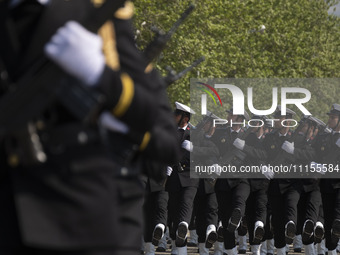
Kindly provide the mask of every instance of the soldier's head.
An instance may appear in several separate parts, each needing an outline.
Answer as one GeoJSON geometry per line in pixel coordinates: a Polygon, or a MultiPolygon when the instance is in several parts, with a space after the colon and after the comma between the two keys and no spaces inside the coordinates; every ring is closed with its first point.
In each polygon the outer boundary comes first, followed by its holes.
{"type": "Polygon", "coordinates": [[[301,118],[302,126],[301,131],[300,131],[306,138],[308,140],[312,137],[316,135],[318,131],[317,130],[322,127],[324,127],[327,125],[321,120],[319,120],[319,119],[312,116],[304,116],[301,118]]]}
{"type": "Polygon", "coordinates": [[[266,129],[267,129],[268,123],[267,121],[268,117],[264,115],[253,115],[251,119],[254,120],[251,123],[252,126],[258,126],[251,129],[253,129],[252,132],[256,133],[258,137],[263,135],[266,129]],[[254,121],[257,120],[259,121],[254,121]]]}
{"type": "Polygon", "coordinates": [[[284,127],[286,126],[289,126],[291,123],[292,122],[288,120],[292,118],[296,113],[290,109],[288,108],[286,108],[286,112],[285,115],[282,114],[281,109],[281,105],[278,105],[274,113],[274,118],[279,120],[274,122],[274,128],[277,129],[281,130],[282,129],[288,130],[290,128],[284,127]],[[287,120],[285,122],[285,126],[283,126],[281,122],[285,120],[287,120]]]}
{"type": "MultiPolygon", "coordinates": [[[[238,122],[243,123],[244,121],[248,121],[250,118],[248,112],[247,114],[247,110],[246,112],[245,110],[243,115],[241,114],[242,115],[237,115],[233,113],[233,108],[230,109],[226,111],[228,114],[227,119],[228,123],[231,123],[231,120],[233,123],[238,122]]],[[[234,125],[238,127],[241,125],[234,125]]]]}
{"type": "Polygon", "coordinates": [[[178,102],[175,102],[175,104],[176,108],[174,113],[175,117],[175,120],[179,128],[180,126],[181,128],[187,125],[190,119],[191,115],[191,114],[195,114],[195,113],[190,107],[185,105],[178,102]]]}
{"type": "Polygon", "coordinates": [[[333,104],[330,110],[327,114],[329,118],[328,119],[328,127],[335,131],[339,131],[340,129],[340,105],[338,104],[333,104]]]}
{"type": "Polygon", "coordinates": [[[307,138],[305,139],[310,139],[310,136],[311,138],[314,132],[315,127],[316,127],[313,123],[309,122],[305,122],[304,121],[303,126],[301,130],[301,133],[307,138]]]}
{"type": "Polygon", "coordinates": [[[228,124],[233,117],[233,108],[230,109],[226,111],[228,113],[227,118],[228,124]]]}
{"type": "Polygon", "coordinates": [[[215,129],[215,127],[213,127],[213,123],[214,119],[221,119],[210,111],[207,111],[207,114],[204,120],[204,124],[203,128],[204,132],[210,136],[214,133],[215,129]]]}

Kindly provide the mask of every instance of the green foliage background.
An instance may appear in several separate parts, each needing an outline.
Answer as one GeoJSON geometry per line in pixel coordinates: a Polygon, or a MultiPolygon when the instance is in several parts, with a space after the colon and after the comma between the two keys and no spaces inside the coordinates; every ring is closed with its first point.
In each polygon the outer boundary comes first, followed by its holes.
{"type": "MultiPolygon", "coordinates": [[[[190,99],[190,78],[274,78],[326,78],[340,77],[340,18],[327,13],[329,8],[339,2],[339,0],[234,0],[227,1],[217,0],[213,1],[197,0],[140,0],[135,2],[135,22],[137,43],[142,51],[152,39],[154,35],[149,28],[153,25],[167,32],[184,10],[193,2],[196,6],[194,12],[190,15],[173,37],[160,57],[156,60],[155,64],[162,74],[166,75],[165,67],[170,66],[177,71],[181,71],[201,56],[205,56],[206,60],[183,78],[170,86],[168,92],[171,102],[179,101],[189,105],[190,99]],[[264,32],[259,31],[262,24],[266,27],[264,32]]],[[[335,99],[339,103],[339,95],[334,95],[334,86],[325,87],[322,100],[328,99],[324,104],[310,106],[314,108],[320,108],[320,112],[326,112],[335,99]]]]}

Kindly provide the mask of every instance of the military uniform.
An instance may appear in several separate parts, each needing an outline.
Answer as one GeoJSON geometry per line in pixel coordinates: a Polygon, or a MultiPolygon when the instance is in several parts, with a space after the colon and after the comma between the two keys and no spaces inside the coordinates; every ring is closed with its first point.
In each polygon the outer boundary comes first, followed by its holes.
{"type": "MultiPolygon", "coordinates": [[[[144,240],[146,243],[151,242],[157,246],[159,241],[162,237],[162,234],[164,234],[164,230],[162,230],[160,235],[152,236],[155,234],[154,231],[157,224],[161,224],[165,227],[167,226],[168,204],[169,195],[165,188],[164,184],[165,180],[157,181],[151,178],[146,178],[146,190],[144,203],[143,207],[144,211],[144,240]]],[[[162,169],[165,171],[167,169],[162,169]]]]}
{"type": "MultiPolygon", "coordinates": [[[[219,216],[222,222],[223,228],[224,243],[225,249],[229,250],[233,250],[236,246],[235,239],[235,235],[234,230],[229,231],[227,226],[229,225],[229,219],[235,218],[235,222],[239,222],[242,216],[245,212],[245,204],[250,192],[250,187],[249,182],[245,179],[232,179],[234,178],[222,179],[221,178],[217,180],[215,187],[219,210],[219,216]]],[[[219,150],[220,160],[220,166],[224,165],[223,158],[229,155],[234,148],[233,141],[238,137],[239,133],[235,131],[228,127],[229,128],[216,130],[214,135],[212,139],[214,140],[219,150]]],[[[240,130],[241,135],[244,132],[240,130]]]]}
{"type": "MultiPolygon", "coordinates": [[[[336,238],[332,237],[331,233],[332,225],[335,219],[340,219],[340,211],[337,205],[340,200],[339,194],[340,190],[340,183],[338,179],[321,179],[320,183],[320,187],[322,198],[322,202],[324,211],[325,229],[326,247],[330,250],[335,250],[337,242],[336,238]]],[[[318,152],[325,157],[321,157],[319,162],[328,164],[332,162],[334,164],[339,164],[335,156],[331,162],[326,159],[335,155],[338,149],[334,145],[334,140],[332,143],[333,138],[338,138],[340,137],[339,133],[338,135],[329,134],[324,137],[317,139],[316,143],[313,147],[317,148],[318,152]],[[321,149],[324,148],[324,150],[321,149]]],[[[318,162],[318,159],[315,160],[318,162]]]]}
{"type": "MultiPolygon", "coordinates": [[[[218,219],[218,206],[214,187],[215,181],[208,178],[201,178],[199,181],[199,185],[194,203],[194,210],[196,218],[195,221],[198,238],[200,253],[205,255],[206,248],[211,248],[213,244],[217,239],[216,227],[218,219]]],[[[203,130],[194,130],[195,136],[200,136],[194,139],[195,144],[191,155],[192,159],[191,164],[197,165],[210,166],[217,163],[218,150],[215,144],[212,142],[210,137],[206,137],[206,132],[203,130]]]]}
{"type": "MultiPolygon", "coordinates": [[[[178,224],[182,221],[190,222],[192,214],[193,206],[193,202],[198,188],[199,180],[190,178],[190,152],[189,152],[182,148],[181,151],[180,162],[177,164],[172,166],[173,170],[172,174],[168,178],[166,185],[166,189],[169,193],[169,216],[172,221],[172,227],[170,235],[173,240],[176,239],[176,232],[178,224]],[[180,205],[180,208],[177,207],[180,205]]],[[[184,129],[178,129],[178,135],[180,144],[185,140],[190,140],[190,127],[188,126],[184,129]]]]}
{"type": "MultiPolygon", "coordinates": [[[[338,205],[340,200],[340,184],[339,179],[330,179],[322,178],[320,181],[320,189],[321,193],[324,217],[323,217],[325,224],[325,230],[326,246],[329,250],[330,253],[335,251],[340,234],[340,210],[338,205]]],[[[294,154],[302,157],[303,159],[323,164],[328,164],[325,168],[325,176],[332,173],[334,171],[328,171],[328,167],[330,163],[335,168],[339,166],[340,152],[337,142],[340,136],[338,131],[326,132],[319,133],[313,142],[311,147],[302,154],[303,150],[295,149],[294,154]]],[[[327,115],[340,116],[340,105],[336,104],[333,104],[331,110],[327,115]]],[[[339,126],[340,121],[339,118],[334,128],[335,131],[339,126]]],[[[320,234],[322,237],[322,229],[320,226],[320,234]]],[[[320,236],[318,239],[320,241],[320,236]]]]}
{"type": "MultiPolygon", "coordinates": [[[[303,187],[302,191],[298,205],[298,214],[297,231],[297,235],[302,233],[302,241],[304,245],[308,245],[313,243],[314,225],[318,221],[319,210],[321,203],[321,195],[319,187],[319,179],[315,178],[303,179],[302,181],[303,187]]],[[[300,153],[306,153],[306,147],[310,147],[310,141],[307,141],[304,134],[299,134],[294,144],[297,149],[302,148],[300,153]]],[[[297,155],[296,158],[295,163],[304,166],[309,164],[309,161],[299,159],[297,155]]]]}
{"type": "MultiPolygon", "coordinates": [[[[66,254],[99,254],[98,251],[119,254],[138,254],[140,247],[141,226],[142,222],[141,212],[143,193],[143,188],[138,178],[120,175],[127,174],[123,165],[112,158],[101,141],[98,130],[94,127],[85,126],[57,102],[49,106],[42,120],[48,120],[39,132],[47,157],[47,162],[40,165],[25,166],[13,154],[12,135],[6,135],[1,144],[2,150],[1,156],[3,160],[2,168],[1,203],[6,209],[1,211],[0,250],[11,254],[15,250],[27,254],[30,247],[38,247],[33,251],[45,254],[55,249],[61,252],[74,251],[66,254]]],[[[103,38],[107,65],[94,89],[106,96],[106,102],[103,108],[111,112],[134,131],[134,143],[139,151],[145,151],[149,156],[153,146],[157,147],[163,140],[152,137],[152,133],[169,132],[152,130],[154,123],[154,116],[159,105],[165,104],[157,101],[153,89],[157,91],[156,95],[165,94],[159,86],[160,82],[152,82],[153,72],[145,73],[146,62],[135,47],[131,29],[126,29],[126,24],[130,24],[131,11],[119,13],[114,17],[112,9],[112,17],[100,28],[99,33],[103,38]]],[[[25,1],[12,9],[8,8],[8,1],[1,1],[1,32],[5,39],[0,41],[0,55],[12,82],[17,82],[43,53],[43,48],[55,31],[69,19],[82,22],[100,5],[100,1],[50,1],[49,5],[44,6],[34,1],[25,1]]],[[[174,147],[167,151],[169,157],[177,155],[174,147]]],[[[117,1],[117,8],[124,5],[124,1],[117,1]]],[[[162,157],[163,162],[167,161],[167,157],[162,157]]]]}
{"type": "MultiPolygon", "coordinates": [[[[250,194],[247,200],[246,207],[246,213],[245,211],[247,225],[249,232],[249,239],[250,245],[258,245],[261,241],[264,235],[262,231],[258,230],[258,236],[255,240],[254,237],[255,223],[259,221],[266,224],[267,212],[267,207],[268,199],[267,192],[269,184],[269,180],[265,179],[248,179],[250,186],[250,194]]],[[[261,138],[259,139],[256,135],[256,133],[251,133],[246,139],[245,141],[247,145],[257,147],[261,147],[261,138]]],[[[247,156],[245,164],[250,165],[259,165],[261,161],[247,156]]]]}
{"type": "MultiPolygon", "coordinates": [[[[339,234],[335,235],[335,232],[339,233],[340,229],[339,223],[340,217],[340,208],[339,204],[340,198],[340,183],[339,179],[326,179],[322,178],[320,182],[320,188],[322,197],[323,211],[324,213],[325,229],[326,247],[330,250],[336,250],[337,244],[339,238],[339,234]]],[[[340,148],[336,144],[336,143],[340,137],[340,132],[334,132],[330,133],[324,133],[318,136],[317,137],[314,144],[312,146],[315,150],[315,155],[313,158],[314,162],[321,163],[331,164],[334,166],[339,166],[340,162],[340,148]]],[[[334,104],[331,110],[328,114],[332,114],[340,116],[340,105],[334,104]]],[[[339,125],[339,120],[338,123],[336,127],[339,125]]]]}
{"type": "Polygon", "coordinates": [[[180,159],[176,164],[172,165],[171,164],[172,172],[167,180],[166,189],[169,193],[169,202],[168,206],[169,216],[169,222],[170,236],[172,240],[176,240],[176,247],[178,248],[179,254],[186,254],[187,250],[186,243],[187,245],[187,238],[188,226],[192,217],[194,198],[195,198],[199,182],[199,179],[190,178],[190,146],[192,150],[192,145],[190,141],[190,132],[191,126],[188,122],[190,119],[190,114],[195,114],[195,112],[187,106],[180,103],[176,102],[175,118],[179,118],[178,121],[177,139],[178,145],[181,149],[180,154],[180,159]],[[185,148],[184,144],[190,145],[185,148]]]}

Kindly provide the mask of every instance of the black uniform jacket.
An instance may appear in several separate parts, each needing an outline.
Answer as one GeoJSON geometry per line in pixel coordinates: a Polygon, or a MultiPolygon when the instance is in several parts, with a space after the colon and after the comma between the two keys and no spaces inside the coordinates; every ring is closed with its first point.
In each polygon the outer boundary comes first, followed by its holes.
{"type": "MultiPolygon", "coordinates": [[[[40,132],[47,135],[41,136],[48,158],[47,162],[41,165],[25,166],[13,159],[7,148],[12,135],[6,134],[1,141],[1,169],[0,202],[4,208],[0,213],[0,241],[0,245],[16,245],[16,238],[20,236],[24,244],[39,247],[62,249],[82,249],[88,247],[116,247],[115,238],[117,234],[117,201],[133,195],[134,190],[127,188],[121,191],[114,176],[114,171],[121,168],[109,155],[98,139],[93,139],[84,144],[77,144],[77,133],[63,132],[62,139],[54,139],[57,144],[51,144],[50,134],[59,127],[76,126],[79,132],[90,130],[94,137],[98,134],[96,128],[88,127],[75,118],[56,102],[46,110],[47,124],[40,132]],[[7,163],[11,162],[11,168],[7,163]]],[[[170,109],[165,98],[165,92],[159,81],[153,82],[156,73],[144,71],[147,64],[135,46],[132,30],[127,28],[131,22],[130,17],[123,14],[116,15],[116,10],[112,10],[112,17],[97,31],[103,38],[103,50],[106,57],[106,67],[95,89],[107,98],[103,109],[110,111],[114,116],[127,124],[134,133],[133,139],[139,147],[139,151],[144,151],[146,155],[152,155],[164,163],[170,163],[177,158],[178,144],[176,138],[176,131],[170,109]],[[156,115],[162,112],[166,113],[164,117],[165,121],[155,125],[156,115]],[[165,151],[160,150],[162,145],[165,151]]],[[[97,7],[95,3],[100,1],[81,0],[63,1],[51,0],[47,6],[27,6],[21,5],[11,10],[8,6],[9,1],[0,1],[0,31],[3,36],[0,42],[0,58],[12,82],[18,82],[27,70],[42,56],[44,46],[55,32],[69,20],[82,21],[87,19],[97,7]]],[[[117,7],[123,6],[124,1],[117,1],[117,7]]],[[[1,85],[1,93],[6,93],[6,89],[1,85]]],[[[59,82],[54,80],[46,80],[47,85],[51,82],[59,82]]]]}
{"type": "MultiPolygon", "coordinates": [[[[180,152],[180,160],[176,164],[172,165],[173,171],[171,175],[167,181],[167,185],[166,189],[169,191],[179,191],[183,187],[198,187],[199,179],[195,178],[190,178],[190,152],[181,147],[180,152]]],[[[179,144],[180,148],[184,140],[190,140],[190,130],[191,128],[189,124],[185,129],[177,129],[178,139],[179,144]]]]}

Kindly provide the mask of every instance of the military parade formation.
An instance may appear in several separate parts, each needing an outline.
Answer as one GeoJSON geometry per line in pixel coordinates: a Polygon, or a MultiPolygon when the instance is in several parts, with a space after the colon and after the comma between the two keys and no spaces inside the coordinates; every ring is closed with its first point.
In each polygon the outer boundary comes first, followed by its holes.
{"type": "MultiPolygon", "coordinates": [[[[186,240],[189,229],[195,229],[198,236],[196,243],[200,254],[209,254],[209,249],[214,248],[214,254],[234,254],[243,253],[247,250],[246,239],[247,231],[252,254],[274,254],[273,246],[276,248],[276,254],[286,254],[286,246],[295,242],[296,250],[300,252],[303,244],[305,254],[324,254],[317,251],[315,245],[325,241],[328,254],[337,254],[336,250],[339,239],[339,179],[327,178],[329,165],[337,166],[340,162],[340,104],[333,104],[329,112],[327,125],[317,118],[304,116],[294,132],[277,121],[274,128],[263,126],[243,128],[238,124],[217,129],[213,127],[213,119],[218,117],[210,113],[195,127],[188,122],[194,111],[187,106],[176,102],[176,109],[175,113],[182,150],[182,157],[178,164],[168,167],[168,179],[161,192],[168,192],[168,222],[155,220],[153,235],[147,239],[150,232],[144,235],[146,254],[154,254],[156,246],[160,243],[167,225],[172,241],[172,254],[187,254],[186,240]],[[258,165],[262,162],[262,178],[252,178],[250,173],[247,178],[213,178],[215,177],[197,179],[189,177],[189,164],[201,164],[200,157],[209,155],[207,165],[220,165],[233,164],[238,167],[242,165],[258,165]],[[280,164],[308,165],[321,169],[313,174],[306,174],[297,178],[293,176],[278,177],[279,173],[266,169],[268,165],[278,165],[280,164]],[[235,150],[241,150],[245,155],[241,161],[235,150]],[[202,139],[189,140],[189,129],[192,137],[201,135],[202,139]],[[237,241],[240,247],[237,251],[237,241]]],[[[274,114],[274,119],[291,120],[296,113],[288,108],[284,116],[279,105],[274,114]]],[[[247,112],[242,115],[233,115],[232,109],[227,111],[227,119],[239,123],[250,118],[247,112]]],[[[166,196],[163,195],[164,210],[156,211],[145,211],[146,216],[166,213],[166,196]]],[[[267,116],[252,116],[252,119],[267,120],[267,116]]],[[[150,193],[146,193],[147,200],[150,193]]]]}
{"type": "Polygon", "coordinates": [[[336,178],[340,162],[340,105],[334,102],[327,113],[328,122],[324,123],[314,116],[303,116],[293,131],[287,124],[298,115],[291,109],[276,108],[273,117],[278,120],[273,126],[259,124],[267,122],[268,116],[235,114],[232,108],[224,112],[229,124],[216,127],[215,122],[219,117],[208,111],[196,126],[189,123],[195,111],[181,101],[171,107],[165,88],[203,61],[203,56],[178,74],[171,72],[164,78],[152,67],[152,60],[160,54],[169,38],[194,8],[191,4],[166,35],[161,33],[142,53],[136,46],[132,21],[133,3],[123,0],[0,0],[0,91],[1,95],[0,104],[0,255],[136,255],[142,253],[148,255],[167,251],[167,242],[171,242],[171,254],[188,255],[188,245],[196,246],[199,254],[230,255],[247,253],[249,247],[253,255],[287,254],[287,245],[293,244],[297,252],[314,255],[336,254],[340,235],[340,178],[336,178]],[[272,167],[279,165],[303,166],[315,170],[297,177],[274,171],[272,167]],[[221,169],[227,166],[237,169],[246,166],[257,166],[259,170],[255,175],[224,174],[221,169]],[[193,167],[207,165],[211,171],[208,175],[193,177],[193,167]],[[254,125],[245,127],[240,124],[251,119],[254,125]]]}

